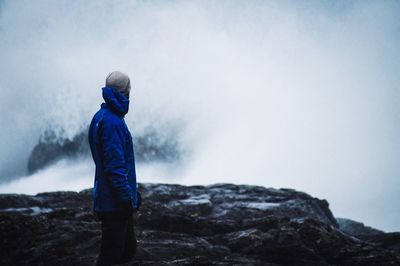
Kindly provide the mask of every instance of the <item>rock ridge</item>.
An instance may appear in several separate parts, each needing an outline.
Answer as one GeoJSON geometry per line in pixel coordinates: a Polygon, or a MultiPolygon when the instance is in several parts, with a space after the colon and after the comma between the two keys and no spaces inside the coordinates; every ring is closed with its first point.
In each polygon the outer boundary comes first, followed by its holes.
{"type": "MultiPolygon", "coordinates": [[[[217,184],[206,186],[186,186],[170,184],[157,184],[143,183],[138,185],[143,197],[143,206],[136,216],[136,230],[139,246],[135,261],[126,265],[303,265],[400,265],[400,233],[385,233],[348,219],[334,217],[326,200],[313,197],[303,192],[285,188],[278,189],[247,185],[217,184]]],[[[99,250],[100,238],[100,224],[92,210],[92,190],[88,189],[80,192],[60,192],[40,193],[34,196],[11,194],[0,194],[0,265],[94,265],[99,250]]]]}

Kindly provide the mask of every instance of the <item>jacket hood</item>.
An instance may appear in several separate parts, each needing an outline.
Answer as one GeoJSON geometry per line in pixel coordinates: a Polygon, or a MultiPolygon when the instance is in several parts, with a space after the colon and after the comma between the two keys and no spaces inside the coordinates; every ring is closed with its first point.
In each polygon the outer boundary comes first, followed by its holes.
{"type": "Polygon", "coordinates": [[[129,108],[129,99],[119,92],[113,87],[105,86],[107,87],[102,88],[102,94],[104,101],[105,99],[105,105],[103,102],[102,107],[106,106],[110,108],[113,112],[122,117],[128,112],[129,108]]]}

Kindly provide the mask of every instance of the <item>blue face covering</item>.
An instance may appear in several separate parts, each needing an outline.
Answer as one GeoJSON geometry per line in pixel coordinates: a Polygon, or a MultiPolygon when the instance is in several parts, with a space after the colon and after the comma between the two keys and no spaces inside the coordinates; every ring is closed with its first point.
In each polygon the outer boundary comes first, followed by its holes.
{"type": "Polygon", "coordinates": [[[129,98],[128,98],[121,93],[117,91],[114,87],[110,87],[106,86],[106,87],[102,88],[103,93],[102,91],[103,98],[105,101],[106,106],[108,107],[114,112],[118,115],[122,117],[129,111],[129,102],[130,104],[129,98]]]}

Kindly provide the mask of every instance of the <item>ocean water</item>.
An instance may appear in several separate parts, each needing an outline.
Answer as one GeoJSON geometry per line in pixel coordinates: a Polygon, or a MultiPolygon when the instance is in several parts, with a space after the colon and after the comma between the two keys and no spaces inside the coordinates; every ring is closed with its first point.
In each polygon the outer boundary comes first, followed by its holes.
{"type": "Polygon", "coordinates": [[[50,128],[59,139],[71,139],[85,129],[102,101],[101,91],[106,75],[112,70],[122,70],[131,76],[133,90],[131,106],[126,121],[134,136],[140,136],[151,126],[161,135],[173,136],[185,152],[178,162],[150,162],[137,164],[139,182],[161,182],[187,184],[206,184],[223,182],[292,188],[306,192],[316,197],[327,199],[335,216],[354,219],[386,231],[400,231],[399,187],[400,183],[400,133],[400,49],[399,1],[120,1],[109,3],[90,1],[84,3],[67,1],[0,1],[0,110],[1,114],[0,147],[0,193],[29,193],[58,190],[80,190],[93,185],[93,165],[91,158],[62,160],[31,175],[26,174],[28,158],[43,132],[50,128]]]}

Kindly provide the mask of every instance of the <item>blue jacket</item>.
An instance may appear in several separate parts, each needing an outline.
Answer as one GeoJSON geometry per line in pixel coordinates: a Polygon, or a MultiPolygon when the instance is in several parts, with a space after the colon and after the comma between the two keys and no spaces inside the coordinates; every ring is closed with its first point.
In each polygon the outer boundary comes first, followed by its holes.
{"type": "Polygon", "coordinates": [[[129,106],[129,99],[111,87],[103,87],[103,97],[106,103],[102,103],[100,109],[94,116],[91,122],[89,130],[89,142],[93,159],[96,165],[93,195],[94,203],[94,211],[98,212],[122,210],[127,203],[132,205],[136,210],[138,202],[135,163],[132,137],[124,120],[124,116],[128,112],[129,106]]]}

